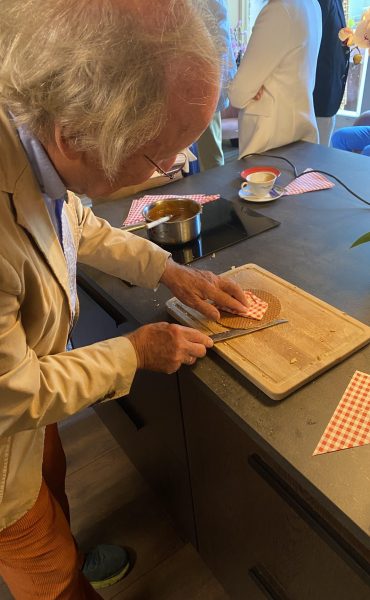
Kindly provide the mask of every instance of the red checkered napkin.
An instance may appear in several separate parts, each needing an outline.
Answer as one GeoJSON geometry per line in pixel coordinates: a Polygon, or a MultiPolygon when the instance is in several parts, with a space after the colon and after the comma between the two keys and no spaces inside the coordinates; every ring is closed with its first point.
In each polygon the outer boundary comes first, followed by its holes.
{"type": "Polygon", "coordinates": [[[370,375],[356,370],[330,421],[313,454],[315,455],[363,445],[370,443],[370,375]]]}
{"type": "Polygon", "coordinates": [[[248,305],[244,311],[240,312],[234,311],[227,308],[221,308],[224,312],[228,312],[239,316],[251,318],[261,320],[266,312],[268,307],[268,303],[257,296],[250,291],[244,291],[247,302],[248,305]]]}
{"type": "MultiPolygon", "coordinates": [[[[142,211],[145,206],[157,200],[176,198],[180,195],[146,195],[139,199],[135,199],[132,203],[127,217],[123,223],[123,225],[130,225],[142,222],[145,220],[142,214],[142,211]]],[[[194,200],[202,205],[220,198],[220,194],[212,195],[208,195],[201,194],[197,195],[185,195],[180,197],[194,200]]]]}
{"type": "Polygon", "coordinates": [[[285,187],[284,195],[292,195],[297,194],[324,189],[328,189],[334,187],[334,183],[330,181],[324,176],[322,174],[313,172],[309,169],[304,170],[306,174],[293,181],[285,187]]]}

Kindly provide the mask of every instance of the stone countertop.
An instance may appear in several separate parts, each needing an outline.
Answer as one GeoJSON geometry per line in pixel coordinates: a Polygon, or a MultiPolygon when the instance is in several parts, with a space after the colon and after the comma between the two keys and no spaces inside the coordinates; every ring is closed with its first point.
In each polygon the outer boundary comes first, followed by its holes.
{"type": "MultiPolygon", "coordinates": [[[[212,351],[192,368],[194,376],[217,395],[221,407],[278,463],[299,482],[361,547],[370,565],[369,535],[370,531],[370,445],[312,457],[313,452],[355,370],[370,372],[370,345],[278,403],[271,400],[212,351]]],[[[285,196],[272,203],[250,207],[281,222],[278,227],[249,239],[192,263],[195,267],[220,273],[247,263],[255,263],[298,286],[356,318],[370,325],[370,243],[350,250],[351,243],[370,228],[370,208],[349,194],[337,182],[334,188],[295,196],[285,196]]],[[[365,197],[370,184],[370,164],[368,158],[307,143],[299,142],[270,153],[289,158],[301,173],[305,168],[318,168],[338,177],[356,193],[365,197]]],[[[279,167],[282,173],[278,184],[287,184],[293,177],[292,168],[281,159],[258,157],[229,163],[223,166],[147,193],[219,193],[225,198],[239,202],[237,193],[240,186],[240,171],[246,167],[263,164],[279,167]]],[[[157,291],[139,289],[87,267],[82,267],[80,271],[89,275],[119,304],[141,323],[168,319],[164,304],[171,295],[162,285],[157,291]]],[[[97,215],[106,218],[113,226],[119,226],[129,211],[131,198],[100,204],[93,209],[97,215]]]]}

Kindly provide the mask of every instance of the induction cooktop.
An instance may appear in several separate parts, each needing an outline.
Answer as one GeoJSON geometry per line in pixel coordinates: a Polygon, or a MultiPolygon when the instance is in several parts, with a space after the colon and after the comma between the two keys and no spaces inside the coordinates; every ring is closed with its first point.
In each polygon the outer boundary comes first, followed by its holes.
{"type": "Polygon", "coordinates": [[[202,223],[200,235],[195,240],[180,246],[160,245],[172,254],[172,259],[181,264],[187,264],[244,240],[277,226],[281,222],[265,216],[250,208],[240,201],[232,202],[220,197],[219,199],[203,205],[201,219],[202,223]]]}

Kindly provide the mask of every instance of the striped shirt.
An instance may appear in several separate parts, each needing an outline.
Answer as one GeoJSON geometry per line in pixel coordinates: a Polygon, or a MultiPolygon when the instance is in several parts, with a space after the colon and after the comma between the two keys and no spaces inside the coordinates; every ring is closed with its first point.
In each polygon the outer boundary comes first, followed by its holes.
{"type": "Polygon", "coordinates": [[[28,158],[32,169],[39,184],[44,201],[63,251],[65,257],[68,273],[72,313],[74,314],[77,296],[76,278],[77,254],[69,222],[64,210],[64,205],[67,198],[67,189],[49,158],[42,144],[23,126],[18,126],[17,129],[20,140],[28,158]]]}

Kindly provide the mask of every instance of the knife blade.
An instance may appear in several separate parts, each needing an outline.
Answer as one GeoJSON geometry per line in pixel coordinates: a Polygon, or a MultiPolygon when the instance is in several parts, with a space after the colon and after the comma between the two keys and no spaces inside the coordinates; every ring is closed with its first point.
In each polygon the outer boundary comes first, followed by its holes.
{"type": "Polygon", "coordinates": [[[288,322],[288,319],[277,319],[253,328],[245,329],[235,329],[227,331],[209,335],[210,338],[216,343],[222,341],[228,340],[233,338],[245,335],[264,329],[288,322]]]}

